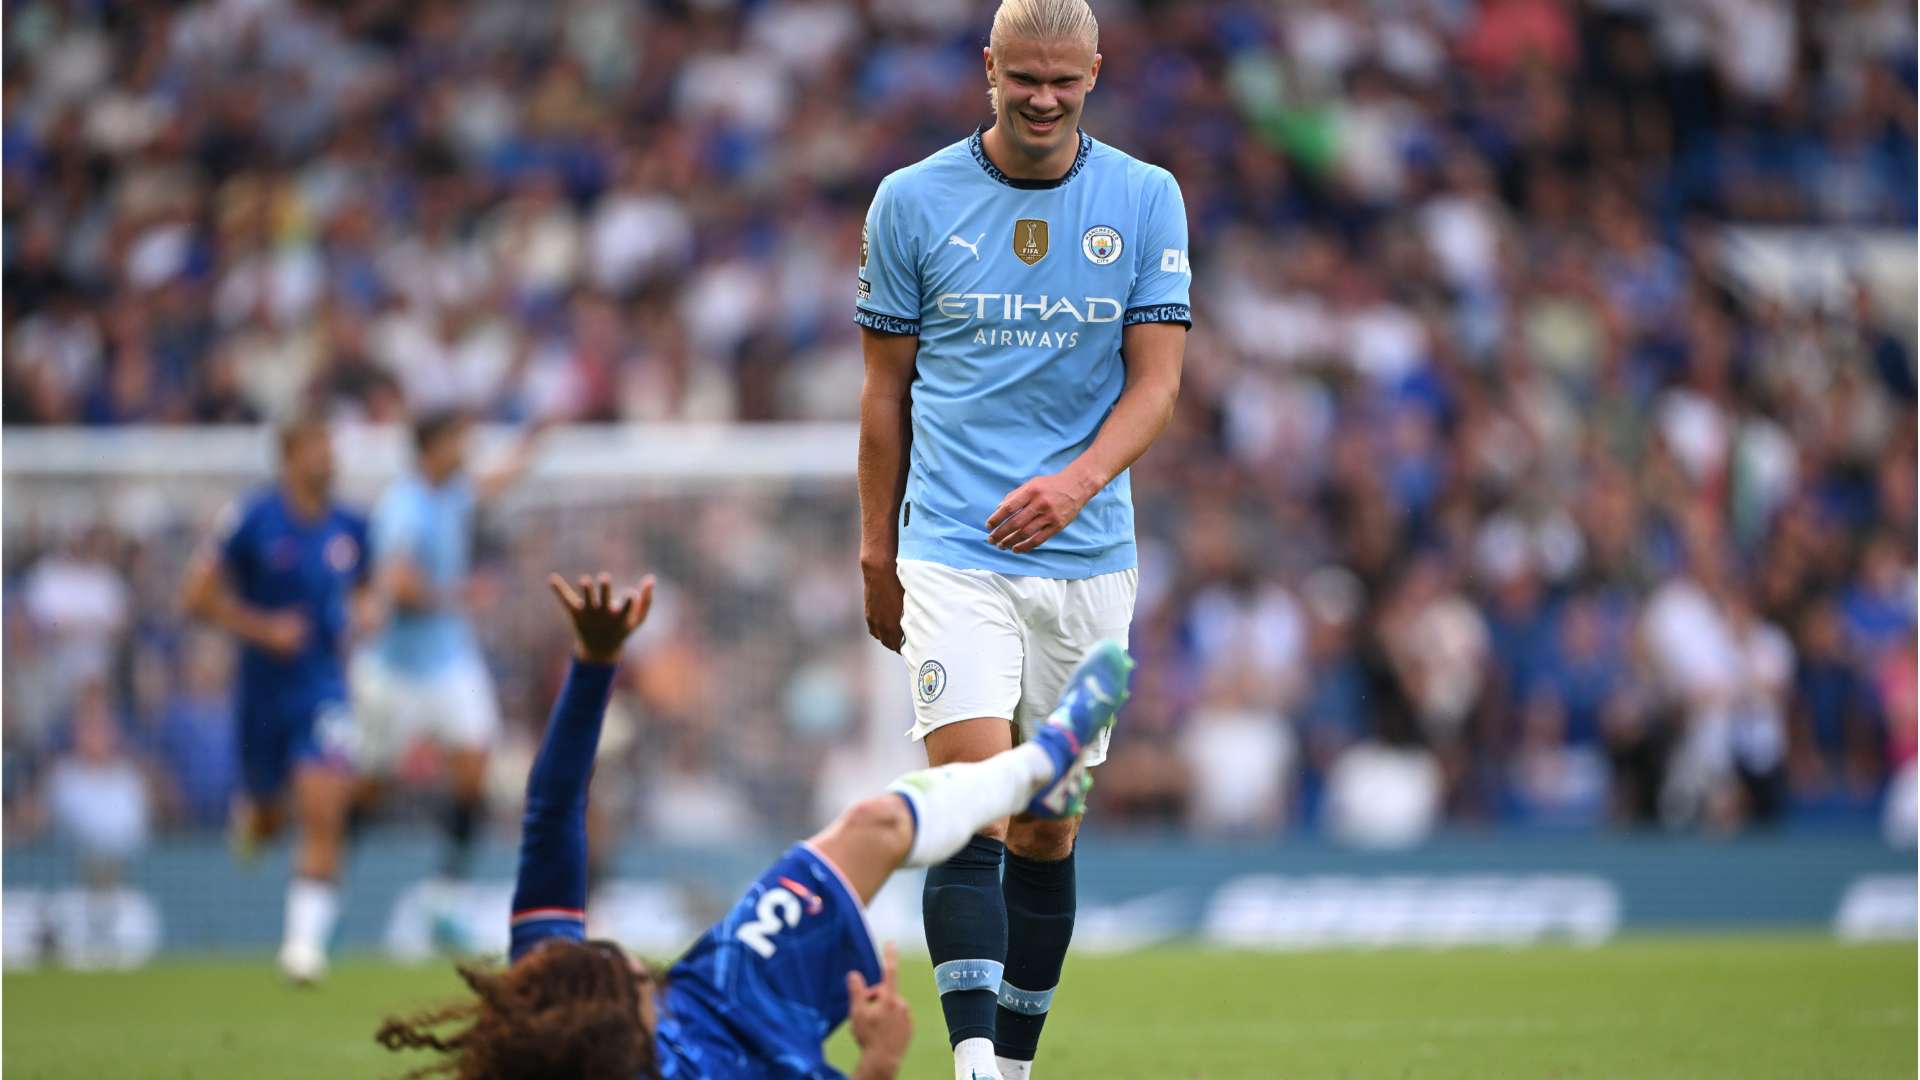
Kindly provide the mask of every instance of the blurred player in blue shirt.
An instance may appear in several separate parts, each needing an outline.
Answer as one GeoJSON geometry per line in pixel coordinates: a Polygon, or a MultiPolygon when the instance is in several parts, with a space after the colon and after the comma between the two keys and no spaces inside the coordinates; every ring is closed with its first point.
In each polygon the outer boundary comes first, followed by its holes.
{"type": "MultiPolygon", "coordinates": [[[[476,508],[512,483],[529,463],[535,434],[523,438],[500,467],[473,478],[466,471],[470,423],[457,411],[423,415],[413,428],[417,469],[392,483],[379,501],[371,523],[371,544],[377,585],[389,616],[376,641],[356,660],[353,672],[355,706],[365,734],[367,766],[385,772],[413,740],[433,741],[445,752],[451,799],[445,821],[450,841],[442,875],[447,879],[464,878],[483,809],[487,757],[500,729],[495,691],[466,607],[476,508]]],[[[458,927],[440,928],[458,944],[458,927]]]]}
{"type": "MultiPolygon", "coordinates": [[[[855,303],[866,366],[860,437],[861,560],[870,633],[906,659],[916,706],[912,738],[923,740],[930,764],[979,760],[1013,745],[1050,711],[1077,658],[1095,639],[1127,640],[1138,580],[1129,468],[1167,425],[1179,389],[1192,282],[1183,196],[1171,173],[1100,142],[1079,128],[1084,102],[1102,75],[1096,22],[1084,0],[1002,0],[983,59],[994,119],[966,138],[885,178],[873,198],[863,233],[855,303]]],[[[1078,814],[1059,819],[999,822],[926,878],[924,920],[959,1080],[1027,1080],[1071,936],[1075,912],[1074,851],[1078,814]]]]}
{"type": "Polygon", "coordinates": [[[290,803],[301,834],[288,894],[280,966],[289,978],[306,983],[324,975],[327,945],[337,913],[336,891],[345,821],[353,790],[354,731],[348,706],[345,654],[356,606],[368,578],[366,524],[334,501],[332,436],[324,418],[302,415],[279,428],[279,480],[229,512],[216,542],[196,557],[187,574],[182,601],[187,611],[226,630],[240,641],[236,712],[244,790],[235,808],[235,841],[243,853],[279,830],[290,803]]]}
{"type": "Polygon", "coordinates": [[[586,940],[588,782],[622,643],[646,619],[654,582],[616,596],[607,574],[571,586],[556,576],[549,581],[573,623],[574,658],[529,774],[518,874],[512,903],[510,969],[462,968],[462,976],[480,999],[421,1017],[388,1019],[377,1038],[391,1049],[427,1048],[456,1055],[448,1065],[461,1076],[555,1080],[619,1078],[734,1080],[841,1077],[824,1058],[822,1043],[848,1019],[861,1055],[854,1077],[869,1080],[895,1077],[911,1036],[911,1018],[897,990],[893,949],[878,950],[864,908],[897,867],[935,864],[963,846],[979,826],[1022,807],[1041,816],[1067,812],[1091,747],[1102,739],[1124,701],[1132,662],[1115,642],[1098,643],[1075,672],[1071,689],[1029,741],[988,760],[907,774],[886,792],[855,803],[827,828],[790,849],[749,886],[740,900],[662,978],[611,942],[586,940]]]}

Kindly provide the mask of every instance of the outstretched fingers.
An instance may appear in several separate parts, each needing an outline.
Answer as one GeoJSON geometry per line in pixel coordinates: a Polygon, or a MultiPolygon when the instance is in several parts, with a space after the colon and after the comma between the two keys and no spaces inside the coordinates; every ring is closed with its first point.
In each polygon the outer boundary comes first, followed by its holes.
{"type": "Polygon", "coordinates": [[[630,602],[623,610],[624,622],[630,633],[643,624],[650,610],[653,598],[656,578],[650,574],[643,578],[637,590],[626,594],[630,602]]]}
{"type": "Polygon", "coordinates": [[[592,659],[616,655],[625,639],[642,625],[650,611],[654,595],[655,578],[648,574],[636,588],[616,588],[612,573],[602,573],[578,576],[574,585],[558,574],[549,574],[548,586],[567,611],[582,655],[592,659]]]}
{"type": "Polygon", "coordinates": [[[570,613],[578,613],[584,605],[583,599],[567,582],[559,573],[549,573],[547,580],[549,589],[570,613]]]}

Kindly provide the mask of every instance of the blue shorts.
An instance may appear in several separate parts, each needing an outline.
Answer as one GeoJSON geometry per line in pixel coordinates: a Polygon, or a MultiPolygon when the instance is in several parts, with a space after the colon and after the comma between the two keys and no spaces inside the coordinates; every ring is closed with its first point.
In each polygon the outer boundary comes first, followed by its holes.
{"type": "Polygon", "coordinates": [[[712,927],[667,974],[667,993],[656,1038],[664,1077],[706,1076],[743,1078],[841,1075],[825,1064],[821,1045],[848,1016],[847,973],[858,969],[871,985],[881,979],[880,957],[863,907],[836,867],[804,843],[793,846],[754,882],[726,917],[712,927]]]}
{"type": "Polygon", "coordinates": [[[351,737],[351,716],[344,692],[281,696],[266,700],[243,692],[237,710],[238,746],[243,786],[248,795],[257,800],[273,798],[285,790],[294,771],[303,764],[316,763],[344,769],[351,765],[347,742],[351,737]]]}

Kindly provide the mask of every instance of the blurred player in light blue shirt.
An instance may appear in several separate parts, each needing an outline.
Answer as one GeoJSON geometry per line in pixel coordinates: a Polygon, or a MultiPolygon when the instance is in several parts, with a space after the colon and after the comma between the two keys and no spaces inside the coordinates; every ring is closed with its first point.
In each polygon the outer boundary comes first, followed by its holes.
{"type": "MultiPolygon", "coordinates": [[[[450,844],[442,875],[449,879],[464,878],[483,811],[487,755],[499,733],[500,721],[493,685],[466,608],[476,507],[509,485],[524,470],[532,451],[533,435],[524,438],[502,467],[475,478],[465,472],[470,424],[461,413],[443,412],[422,416],[414,426],[416,470],[392,483],[377,505],[369,528],[376,582],[390,610],[387,622],[373,646],[356,661],[353,676],[356,704],[366,735],[366,757],[375,769],[389,770],[411,742],[424,739],[438,744],[446,756],[451,799],[446,821],[450,844]]],[[[457,940],[457,931],[441,928],[457,940]]]]}
{"type": "MultiPolygon", "coordinates": [[[[870,633],[906,659],[914,696],[913,738],[924,740],[930,764],[983,760],[1036,731],[1065,687],[1076,658],[1098,639],[1127,640],[1138,582],[1129,468],[1165,427],[1177,396],[1190,310],[1191,266],[1183,198],[1173,176],[1079,130],[1083,104],[1101,76],[1097,23],[1085,0],[1002,0],[982,59],[995,117],[963,140],[888,176],[874,194],[863,232],[855,299],[866,364],[860,435],[861,561],[870,633]]],[[[1073,927],[1076,809],[1058,821],[1019,816],[991,827],[925,879],[925,926],[959,1080],[1027,1080],[1073,927]]],[[[1105,760],[1104,735],[1086,764],[1105,760]]]]}
{"type": "Polygon", "coordinates": [[[376,646],[383,662],[394,670],[425,678],[476,656],[479,649],[467,616],[456,600],[469,575],[475,499],[472,481],[458,472],[437,485],[421,472],[397,480],[381,498],[373,519],[372,541],[377,560],[390,567],[404,562],[418,592],[445,599],[447,603],[398,606],[376,646]]]}

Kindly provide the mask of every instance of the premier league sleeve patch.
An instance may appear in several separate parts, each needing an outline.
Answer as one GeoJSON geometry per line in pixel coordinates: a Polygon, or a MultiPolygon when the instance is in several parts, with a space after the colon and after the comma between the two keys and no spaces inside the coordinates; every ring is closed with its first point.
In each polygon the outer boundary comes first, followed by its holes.
{"type": "Polygon", "coordinates": [[[1085,257],[1095,265],[1104,266],[1112,264],[1120,258],[1123,250],[1123,239],[1116,229],[1106,226],[1096,226],[1087,230],[1083,235],[1082,246],[1085,257]]]}

